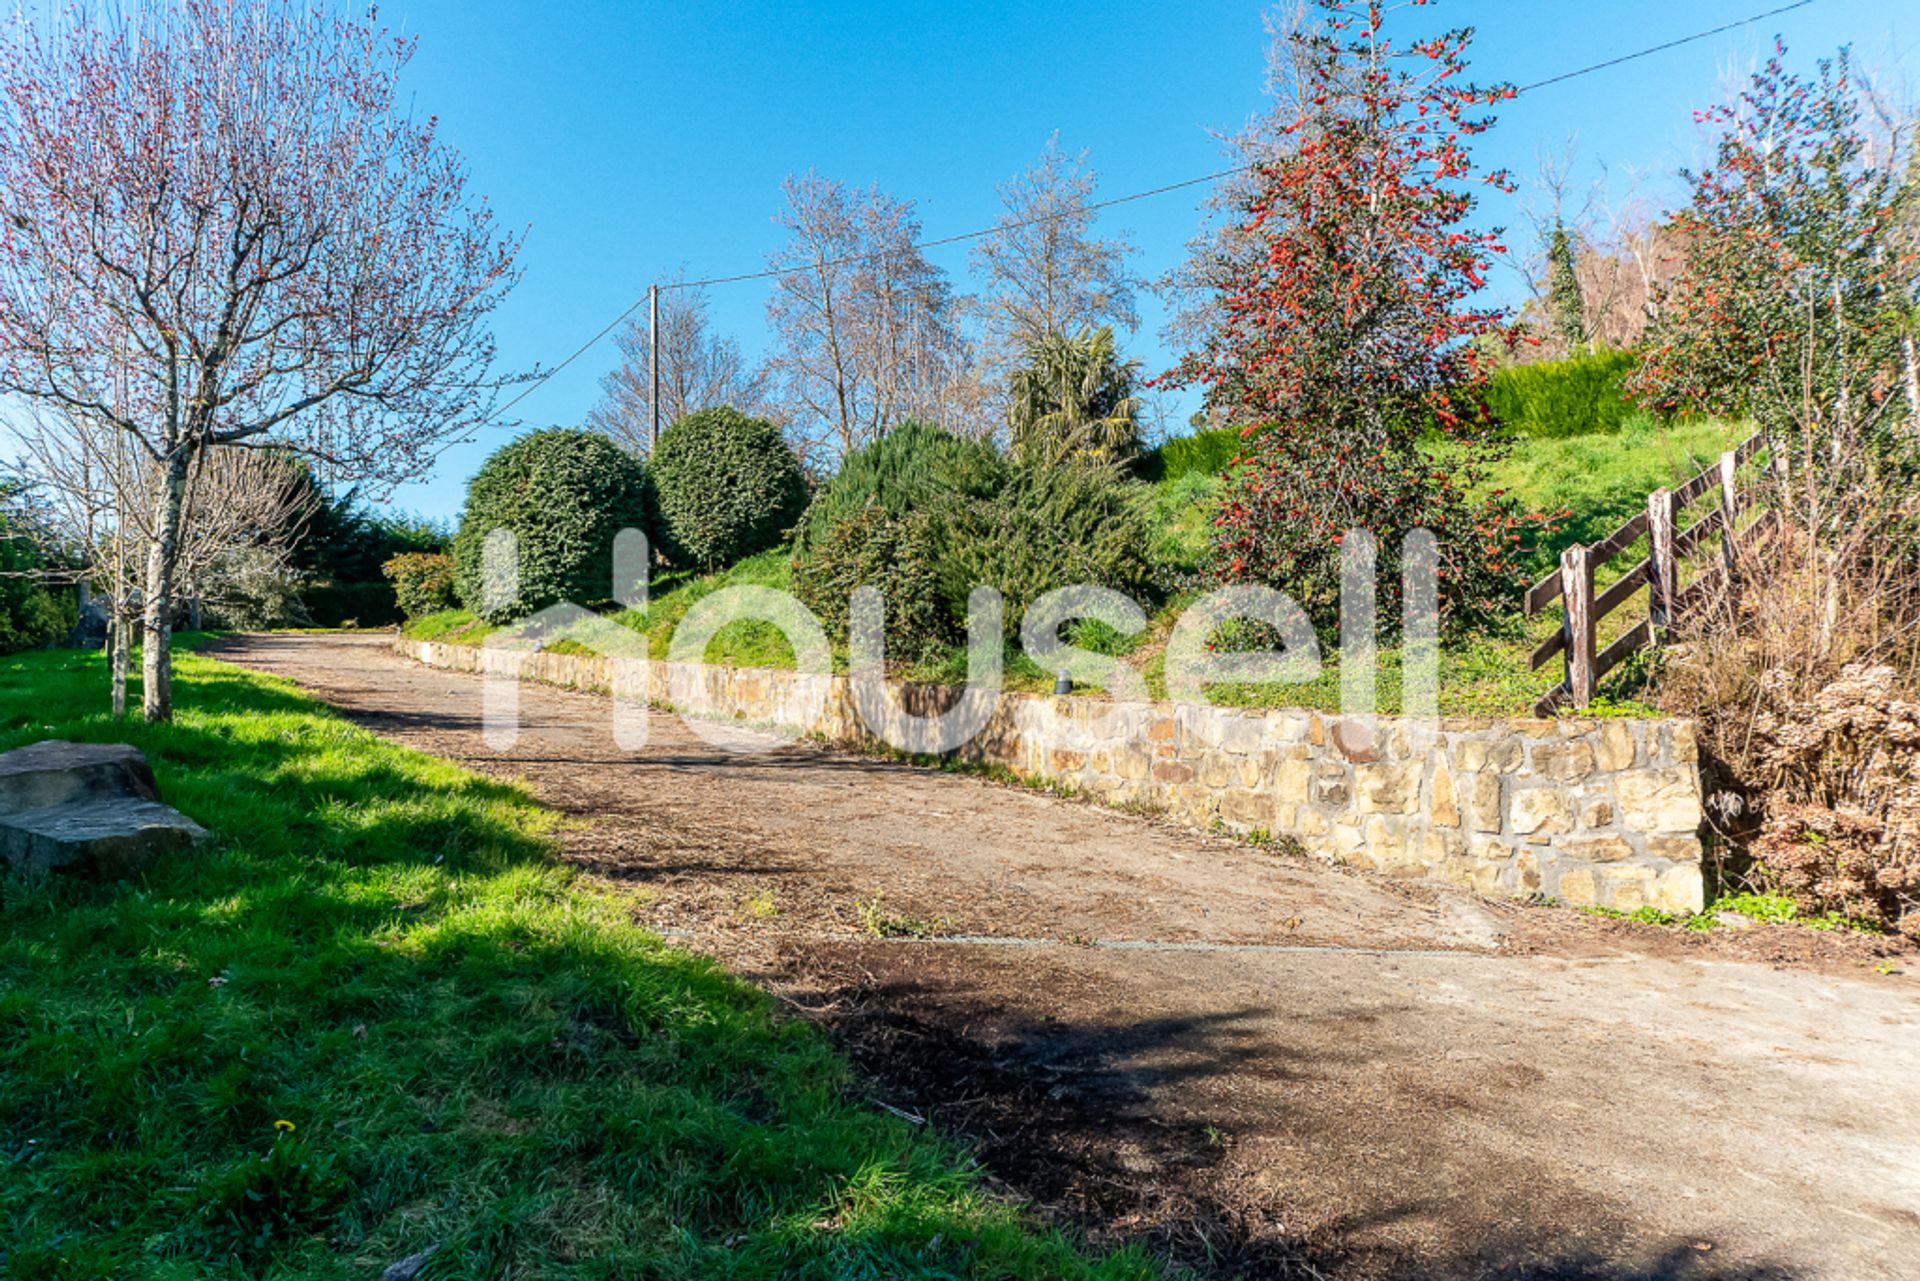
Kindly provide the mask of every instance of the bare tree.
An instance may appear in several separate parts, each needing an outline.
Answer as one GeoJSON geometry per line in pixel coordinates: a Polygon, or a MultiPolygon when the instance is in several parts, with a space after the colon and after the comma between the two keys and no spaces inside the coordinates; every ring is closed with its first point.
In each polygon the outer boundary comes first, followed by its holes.
{"type": "MultiPolygon", "coordinates": [[[[767,370],[749,364],[736,341],[711,329],[706,290],[685,285],[683,271],[661,287],[659,298],[660,333],[659,338],[660,418],[663,426],[700,409],[724,405],[758,416],[773,416],[767,370]]],[[[602,400],[588,415],[587,426],[606,434],[637,456],[649,451],[652,418],[651,337],[645,320],[635,319],[615,336],[621,362],[601,380],[602,400]]]]}
{"type": "Polygon", "coordinates": [[[775,220],[790,233],[789,243],[770,260],[780,273],[767,311],[777,347],[769,363],[796,447],[809,464],[856,449],[909,417],[939,422],[953,410],[964,348],[954,323],[954,300],[944,273],[928,261],[917,244],[922,231],[910,201],[897,200],[874,187],[859,190],[810,172],[782,184],[788,206],[775,220]]]}
{"type": "Polygon", "coordinates": [[[1073,156],[1062,150],[1055,132],[1032,167],[998,188],[1003,208],[991,236],[977,243],[970,266],[981,287],[981,316],[989,355],[1010,361],[1044,339],[1108,327],[1129,333],[1140,325],[1134,294],[1136,282],[1126,263],[1136,251],[1124,233],[1103,239],[1093,235],[1097,178],[1084,150],[1073,156]]]}
{"type": "MultiPolygon", "coordinates": [[[[140,571],[162,533],[155,520],[167,479],[162,464],[135,446],[117,425],[97,416],[66,417],[43,412],[15,433],[24,445],[26,469],[44,499],[47,531],[80,565],[55,573],[103,595],[108,616],[114,715],[124,715],[131,637],[142,596],[140,571]]],[[[304,481],[304,465],[289,452],[216,445],[197,453],[184,488],[180,537],[175,554],[176,599],[196,629],[207,606],[233,619],[268,596],[291,597],[296,576],[291,561],[292,545],[312,513],[315,489],[304,481]]]]}
{"type": "Polygon", "coordinates": [[[277,0],[171,0],[123,9],[74,6],[43,31],[23,19],[0,40],[0,391],[49,405],[68,421],[108,422],[159,469],[143,595],[145,715],[153,721],[171,717],[170,639],[190,478],[200,455],[213,447],[273,442],[321,460],[334,475],[397,481],[422,473],[443,442],[482,422],[497,390],[487,318],[514,279],[518,239],[501,236],[433,119],[410,119],[397,85],[413,44],[329,10],[277,0]]]}

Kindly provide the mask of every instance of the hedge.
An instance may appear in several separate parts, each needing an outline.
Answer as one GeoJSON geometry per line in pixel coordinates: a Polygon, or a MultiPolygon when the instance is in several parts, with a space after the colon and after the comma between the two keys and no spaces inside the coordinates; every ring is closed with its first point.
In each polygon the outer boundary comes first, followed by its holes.
{"type": "Polygon", "coordinates": [[[663,550],[670,561],[687,568],[711,571],[778,545],[806,507],[807,489],[798,461],[777,428],[769,422],[722,406],[685,415],[664,429],[648,460],[659,509],[663,550]]]}
{"type": "Polygon", "coordinates": [[[555,428],[536,432],[512,442],[488,458],[471,482],[453,549],[456,589],[463,605],[495,624],[565,601],[584,606],[613,598],[612,555],[615,536],[626,527],[655,536],[645,468],[604,436],[583,430],[555,428]],[[518,592],[489,602],[483,570],[484,547],[488,534],[499,528],[511,529],[518,538],[518,592]]]}
{"type": "Polygon", "coordinates": [[[1508,367],[1493,374],[1484,398],[1493,416],[1514,434],[1542,438],[1560,438],[1614,432],[1639,411],[1625,395],[1622,383],[1638,362],[1631,352],[1607,350],[1566,360],[1508,367]]]}

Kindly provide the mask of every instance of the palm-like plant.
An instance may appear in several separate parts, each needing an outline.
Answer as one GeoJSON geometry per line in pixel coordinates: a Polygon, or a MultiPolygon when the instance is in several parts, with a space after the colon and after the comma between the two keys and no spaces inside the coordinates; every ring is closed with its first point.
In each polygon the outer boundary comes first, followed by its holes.
{"type": "Polygon", "coordinates": [[[1139,361],[1119,359],[1111,327],[1102,326],[1071,336],[1053,332],[1028,347],[1026,364],[1011,377],[1009,416],[1014,454],[1024,463],[1040,466],[1082,461],[1109,466],[1122,466],[1139,452],[1141,399],[1133,393],[1139,361]]]}

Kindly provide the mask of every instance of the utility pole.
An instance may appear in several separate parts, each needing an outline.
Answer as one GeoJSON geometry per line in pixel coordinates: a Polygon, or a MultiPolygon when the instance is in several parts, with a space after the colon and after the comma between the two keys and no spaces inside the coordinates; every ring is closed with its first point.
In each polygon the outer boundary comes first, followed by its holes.
{"type": "Polygon", "coordinates": [[[660,430],[659,333],[658,285],[650,284],[648,293],[650,320],[649,382],[650,388],[650,423],[649,446],[650,453],[657,444],[660,430]]]}

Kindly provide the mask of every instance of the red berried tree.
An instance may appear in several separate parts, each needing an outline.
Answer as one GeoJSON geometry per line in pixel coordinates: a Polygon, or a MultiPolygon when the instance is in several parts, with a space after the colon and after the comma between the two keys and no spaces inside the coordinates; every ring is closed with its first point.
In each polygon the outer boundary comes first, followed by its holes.
{"type": "MultiPolygon", "coordinates": [[[[1316,0],[1321,21],[1296,33],[1306,109],[1288,129],[1292,151],[1260,169],[1241,229],[1260,246],[1229,263],[1211,334],[1166,380],[1205,388],[1209,403],[1240,428],[1248,444],[1217,516],[1213,568],[1221,580],[1266,582],[1292,592],[1317,621],[1329,618],[1338,596],[1338,543],[1346,529],[1365,526],[1380,537],[1383,570],[1390,570],[1401,533],[1423,525],[1440,535],[1442,608],[1456,625],[1498,613],[1519,578],[1522,541],[1540,523],[1503,500],[1469,500],[1474,465],[1493,445],[1483,404],[1484,344],[1508,340],[1504,312],[1473,302],[1500,247],[1495,234],[1471,227],[1476,187],[1506,188],[1505,174],[1474,171],[1467,144],[1491,124],[1487,110],[1513,91],[1468,84],[1464,56],[1473,33],[1460,29],[1398,45],[1383,31],[1394,9],[1423,6],[1316,0]],[[1454,442],[1438,451],[1421,448],[1420,438],[1436,426],[1454,442]]],[[[1398,575],[1386,571],[1382,585],[1391,594],[1398,575]]]]}

